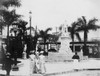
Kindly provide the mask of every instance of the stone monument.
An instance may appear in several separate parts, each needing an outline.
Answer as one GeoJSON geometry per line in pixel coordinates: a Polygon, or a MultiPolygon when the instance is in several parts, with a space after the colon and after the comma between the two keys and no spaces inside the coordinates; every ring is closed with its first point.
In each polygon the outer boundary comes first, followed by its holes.
{"type": "Polygon", "coordinates": [[[59,53],[64,54],[68,55],[66,56],[71,56],[72,57],[74,53],[73,54],[71,48],[70,50],[70,45],[71,39],[69,35],[68,29],[68,25],[64,24],[63,23],[61,31],[59,32],[61,32],[61,36],[60,36],[59,40],[61,43],[61,47],[59,51],[59,53]]]}

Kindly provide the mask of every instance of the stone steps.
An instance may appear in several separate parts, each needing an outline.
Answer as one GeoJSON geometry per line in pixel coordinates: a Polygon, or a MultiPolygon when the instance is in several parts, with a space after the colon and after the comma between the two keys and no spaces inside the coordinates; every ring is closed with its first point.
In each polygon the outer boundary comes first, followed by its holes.
{"type": "MultiPolygon", "coordinates": [[[[73,53],[73,55],[69,55],[66,53],[59,53],[55,52],[57,53],[53,52],[49,52],[48,57],[46,57],[46,61],[49,62],[59,62],[68,61],[72,61],[72,56],[76,53],[73,53]]],[[[78,53],[79,56],[81,60],[87,60],[89,58],[86,56],[84,56],[80,53],[78,53]]]]}
{"type": "Polygon", "coordinates": [[[65,61],[72,60],[72,56],[66,55],[68,54],[57,53],[49,52],[48,57],[46,60],[50,62],[60,62],[65,61]]]}

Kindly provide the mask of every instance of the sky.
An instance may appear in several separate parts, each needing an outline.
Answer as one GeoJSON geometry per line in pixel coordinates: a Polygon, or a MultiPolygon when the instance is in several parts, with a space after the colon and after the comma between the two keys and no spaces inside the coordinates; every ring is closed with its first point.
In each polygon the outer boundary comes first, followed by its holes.
{"type": "MultiPolygon", "coordinates": [[[[80,16],[85,16],[87,20],[88,20],[95,17],[95,18],[99,19],[98,25],[99,24],[100,26],[100,0],[21,0],[21,5],[22,3],[21,8],[20,6],[17,10],[17,13],[22,15],[24,16],[23,19],[29,22],[29,13],[31,10],[32,14],[32,26],[35,27],[37,26],[38,29],[42,29],[44,30],[49,27],[52,27],[54,32],[55,30],[56,32],[56,27],[59,27],[60,25],[65,23],[66,21],[66,25],[67,23],[69,27],[72,23],[73,22],[78,20],[76,19],[82,17],[80,16]]],[[[92,38],[95,34],[95,37],[100,37],[100,36],[98,32],[100,32],[100,30],[98,30],[95,32],[90,32],[89,37],[92,38]]]]}
{"type": "Polygon", "coordinates": [[[72,22],[76,21],[77,19],[78,18],[82,16],[86,16],[86,19],[90,19],[95,17],[99,19],[100,19],[100,7],[99,9],[100,5],[100,0],[21,0],[21,2],[22,6],[19,8],[18,8],[17,12],[23,15],[24,15],[24,19],[28,21],[29,21],[29,11],[33,12],[32,13],[32,26],[35,27],[37,25],[38,28],[41,29],[45,29],[49,27],[51,27],[55,28],[59,26],[65,22],[66,20],[69,27],[70,26],[72,22]]]}
{"type": "MultiPolygon", "coordinates": [[[[21,14],[25,16],[22,18],[28,21],[29,21],[29,11],[33,12],[32,13],[32,26],[35,27],[36,27],[37,25],[38,29],[42,29],[44,30],[49,27],[51,27],[54,29],[51,31],[56,31],[56,27],[59,27],[60,25],[65,23],[65,20],[69,27],[72,23],[73,22],[78,20],[76,19],[82,17],[80,16],[85,16],[87,20],[88,20],[95,17],[95,18],[99,19],[98,25],[99,23],[100,25],[100,0],[21,0],[22,7],[21,5],[20,9],[19,7],[17,11],[20,15],[21,14]]],[[[100,30],[96,30],[98,31],[90,31],[89,36],[89,38],[92,38],[94,35],[94,39],[96,37],[100,37],[99,33],[97,32],[100,32],[100,30]]]]}

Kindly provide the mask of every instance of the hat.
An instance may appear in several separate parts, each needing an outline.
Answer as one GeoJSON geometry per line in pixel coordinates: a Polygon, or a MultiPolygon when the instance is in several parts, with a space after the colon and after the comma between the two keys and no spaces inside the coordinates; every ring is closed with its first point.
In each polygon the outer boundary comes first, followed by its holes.
{"type": "Polygon", "coordinates": [[[6,56],[6,58],[10,58],[11,54],[9,53],[7,53],[6,56]]]}
{"type": "Polygon", "coordinates": [[[39,54],[39,52],[37,51],[34,53],[39,54]]]}
{"type": "Polygon", "coordinates": [[[31,54],[34,54],[34,51],[30,51],[31,54]]]}
{"type": "Polygon", "coordinates": [[[8,56],[12,55],[10,53],[6,53],[7,57],[8,56]]]}
{"type": "Polygon", "coordinates": [[[45,51],[41,51],[40,54],[43,54],[44,52],[45,51]]]}

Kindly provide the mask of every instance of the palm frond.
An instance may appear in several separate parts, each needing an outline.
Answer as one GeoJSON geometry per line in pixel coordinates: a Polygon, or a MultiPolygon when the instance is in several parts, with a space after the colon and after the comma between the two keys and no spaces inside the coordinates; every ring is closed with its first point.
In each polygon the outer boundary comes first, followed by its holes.
{"type": "Polygon", "coordinates": [[[77,23],[79,26],[82,26],[84,23],[82,18],[78,18],[77,23]]]}
{"type": "Polygon", "coordinates": [[[30,29],[34,30],[34,27],[27,27],[26,30],[30,30],[30,29]]]}
{"type": "Polygon", "coordinates": [[[21,5],[20,0],[7,0],[3,1],[2,5],[7,8],[11,6],[20,7],[21,5]]]}
{"type": "Polygon", "coordinates": [[[88,25],[95,25],[98,20],[99,19],[94,18],[90,20],[89,19],[88,25]]]}
{"type": "Polygon", "coordinates": [[[17,25],[18,27],[24,29],[22,30],[26,30],[26,25],[29,23],[23,20],[19,20],[14,22],[13,21],[12,25],[17,25]]]}
{"type": "Polygon", "coordinates": [[[48,28],[44,31],[47,33],[47,32],[52,30],[52,28],[48,28]]]}
{"type": "Polygon", "coordinates": [[[96,21],[97,23],[98,19],[94,18],[90,20],[89,20],[87,28],[90,30],[96,30],[100,28],[100,26],[98,25],[96,25],[96,21]]]}
{"type": "Polygon", "coordinates": [[[40,30],[39,34],[42,36],[46,35],[44,34],[46,33],[42,30],[40,30]]]}
{"type": "Polygon", "coordinates": [[[75,33],[77,38],[78,38],[79,41],[81,41],[81,39],[79,33],[75,33]]]}
{"type": "Polygon", "coordinates": [[[87,22],[85,16],[82,16],[83,20],[83,23],[86,24],[87,24],[87,22]]]}
{"type": "Polygon", "coordinates": [[[10,25],[11,24],[15,21],[17,21],[19,17],[20,17],[22,16],[17,14],[16,15],[15,10],[9,11],[5,10],[1,10],[3,18],[6,23],[10,25]]]}

